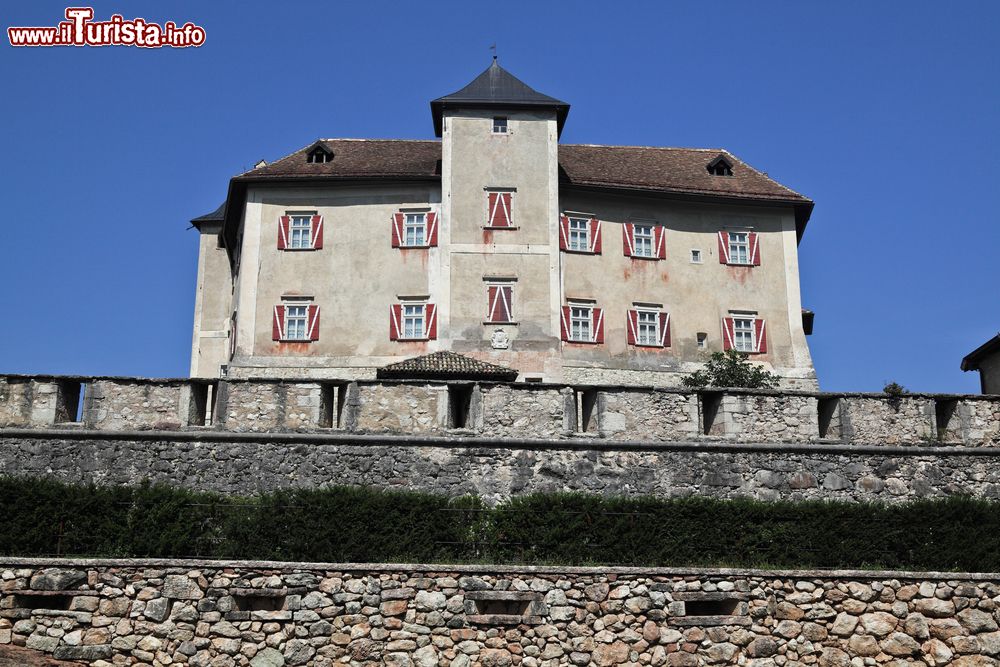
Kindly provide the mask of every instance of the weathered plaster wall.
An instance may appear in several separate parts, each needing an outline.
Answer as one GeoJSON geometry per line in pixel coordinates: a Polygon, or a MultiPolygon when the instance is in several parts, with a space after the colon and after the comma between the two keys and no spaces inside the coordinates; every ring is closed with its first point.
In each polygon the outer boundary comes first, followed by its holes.
{"type": "Polygon", "coordinates": [[[61,658],[88,660],[93,666],[182,664],[211,667],[356,664],[428,667],[554,667],[558,665],[645,665],[679,667],[714,665],[861,667],[865,665],[983,667],[997,665],[1000,654],[1000,575],[888,572],[689,570],[650,569],[301,564],[177,561],[8,561],[0,565],[0,644],[23,645],[61,658]],[[489,606],[504,605],[505,616],[489,606]]]}

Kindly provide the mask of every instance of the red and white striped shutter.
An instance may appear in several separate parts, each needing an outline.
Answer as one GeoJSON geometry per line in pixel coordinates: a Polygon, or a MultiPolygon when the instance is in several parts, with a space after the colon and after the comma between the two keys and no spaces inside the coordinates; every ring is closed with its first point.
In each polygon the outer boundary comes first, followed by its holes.
{"type": "Polygon", "coordinates": [[[500,304],[500,286],[492,285],[488,285],[488,305],[487,320],[491,322],[497,322],[501,321],[498,318],[502,312],[502,304],[500,304]]]}
{"type": "Polygon", "coordinates": [[[592,315],[593,320],[592,331],[592,341],[596,343],[604,343],[604,316],[603,309],[599,308],[592,308],[592,315]]]}
{"type": "Polygon", "coordinates": [[[627,325],[626,329],[627,337],[627,344],[636,346],[638,338],[637,334],[638,326],[638,311],[636,310],[630,309],[626,311],[627,317],[627,325]]]}
{"type": "Polygon", "coordinates": [[[307,313],[308,318],[307,325],[307,336],[308,340],[313,341],[319,340],[320,309],[318,305],[313,304],[308,306],[307,313]]]}
{"type": "Polygon", "coordinates": [[[499,293],[500,311],[498,314],[503,318],[495,321],[501,322],[513,322],[512,311],[512,285],[503,285],[498,287],[499,293]]]}
{"type": "Polygon", "coordinates": [[[510,208],[511,202],[511,193],[507,192],[490,192],[488,198],[489,217],[488,222],[488,226],[493,227],[511,227],[511,222],[510,208]]]}
{"type": "Polygon", "coordinates": [[[390,309],[389,338],[391,341],[399,340],[401,332],[401,326],[402,308],[401,304],[391,304],[390,309]]]}
{"type": "Polygon", "coordinates": [[[723,350],[729,350],[734,348],[734,319],[730,317],[723,318],[723,350]]]}
{"type": "Polygon", "coordinates": [[[718,234],[719,262],[725,264],[730,264],[728,236],[728,232],[720,231],[718,234]]]}
{"type": "Polygon", "coordinates": [[[755,266],[760,266],[760,251],[758,241],[758,234],[754,232],[749,232],[748,239],[750,250],[751,264],[755,266]]]}
{"type": "Polygon", "coordinates": [[[570,306],[563,306],[561,309],[561,340],[566,341],[570,340],[570,306]]]}
{"type": "Polygon", "coordinates": [[[660,338],[660,346],[665,347],[670,347],[671,343],[669,326],[670,320],[669,313],[665,312],[659,312],[660,338]]]}
{"type": "Polygon", "coordinates": [[[426,231],[427,245],[430,247],[436,247],[438,244],[438,215],[434,212],[428,212],[426,216],[426,223],[427,227],[426,231]]]}
{"type": "Polygon", "coordinates": [[[272,334],[272,340],[279,341],[283,339],[284,333],[285,309],[284,305],[276,305],[273,309],[272,334]]]}
{"type": "Polygon", "coordinates": [[[560,250],[568,250],[569,246],[569,217],[561,214],[559,224],[559,246],[560,250]]]}
{"type": "Polygon", "coordinates": [[[622,227],[623,233],[623,250],[624,256],[629,257],[633,256],[634,226],[630,223],[624,223],[622,227]]]}
{"type": "Polygon", "coordinates": [[[659,259],[666,259],[665,234],[665,227],[658,225],[654,227],[654,240],[656,244],[656,257],[659,259]]]}
{"type": "Polygon", "coordinates": [[[311,221],[311,247],[314,249],[322,249],[323,245],[323,217],[319,215],[313,215],[311,221]]]}
{"type": "Polygon", "coordinates": [[[436,305],[431,303],[426,304],[425,321],[426,322],[425,337],[429,340],[435,340],[437,337],[437,328],[436,305]]]}
{"type": "Polygon", "coordinates": [[[760,353],[766,353],[767,351],[766,333],[765,320],[761,319],[754,319],[755,335],[755,352],[760,353]]]}
{"type": "Polygon", "coordinates": [[[277,249],[286,249],[288,245],[288,237],[290,222],[290,216],[280,216],[279,219],[277,245],[277,249]]]}
{"type": "Polygon", "coordinates": [[[601,254],[602,247],[601,230],[601,221],[596,218],[591,218],[589,227],[590,235],[590,252],[597,254],[601,254]]]}
{"type": "Polygon", "coordinates": [[[404,213],[398,212],[392,215],[392,228],[391,247],[400,247],[403,236],[404,213]]]}

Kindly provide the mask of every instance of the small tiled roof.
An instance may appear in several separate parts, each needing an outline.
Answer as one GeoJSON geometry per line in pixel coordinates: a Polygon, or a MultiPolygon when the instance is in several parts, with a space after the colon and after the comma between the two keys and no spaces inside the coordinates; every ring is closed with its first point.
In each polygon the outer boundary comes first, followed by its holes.
{"type": "Polygon", "coordinates": [[[481,361],[464,355],[448,351],[440,351],[390,364],[377,370],[377,377],[381,379],[479,379],[503,381],[512,381],[516,379],[517,371],[506,367],[481,361]]]}
{"type": "Polygon", "coordinates": [[[500,66],[495,57],[491,65],[471,82],[459,91],[433,100],[431,106],[437,137],[442,135],[442,114],[444,107],[480,108],[499,107],[515,109],[522,108],[550,108],[556,110],[558,130],[561,131],[569,111],[569,104],[535,90],[500,66]]]}
{"type": "Polygon", "coordinates": [[[985,357],[995,354],[1000,354],[1000,332],[997,335],[988,340],[982,345],[975,350],[964,357],[961,363],[961,370],[966,371],[975,370],[979,370],[979,362],[985,357]]]}
{"type": "Polygon", "coordinates": [[[322,139],[272,163],[249,171],[237,176],[236,180],[316,178],[344,179],[373,178],[405,178],[409,177],[440,178],[441,145],[439,141],[414,140],[344,139],[322,139]],[[320,143],[333,153],[333,159],[328,162],[308,162],[305,155],[320,143]]]}

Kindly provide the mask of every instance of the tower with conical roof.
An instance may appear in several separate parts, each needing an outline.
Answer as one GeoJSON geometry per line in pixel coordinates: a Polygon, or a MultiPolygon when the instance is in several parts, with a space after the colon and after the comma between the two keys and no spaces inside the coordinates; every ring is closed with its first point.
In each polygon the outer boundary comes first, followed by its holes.
{"type": "Polygon", "coordinates": [[[490,66],[461,90],[430,102],[436,133],[442,137],[442,229],[448,251],[441,259],[441,288],[450,295],[440,301],[447,306],[438,311],[443,331],[455,332],[454,349],[482,347],[484,340],[470,341],[465,332],[481,332],[485,341],[496,335],[522,351],[532,350],[552,359],[558,342],[560,306],[558,222],[558,139],[569,110],[568,104],[531,88],[499,65],[495,58],[490,66]],[[485,284],[486,291],[508,300],[521,323],[500,327],[483,327],[484,317],[478,307],[464,308],[461,303],[480,304],[485,284]],[[548,328],[525,324],[548,321],[548,328]]]}

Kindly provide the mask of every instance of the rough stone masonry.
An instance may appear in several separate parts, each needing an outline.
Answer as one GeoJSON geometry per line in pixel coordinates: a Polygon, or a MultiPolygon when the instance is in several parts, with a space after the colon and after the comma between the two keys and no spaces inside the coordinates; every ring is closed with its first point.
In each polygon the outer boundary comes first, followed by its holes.
{"type": "Polygon", "coordinates": [[[85,660],[96,667],[186,664],[195,667],[278,667],[286,665],[383,665],[423,667],[527,667],[641,665],[688,667],[700,665],[745,665],[750,667],[989,666],[1000,664],[1000,575],[814,571],[665,570],[467,566],[346,565],[171,561],[9,561],[0,565],[0,644],[22,645],[62,659],[85,660]]]}

